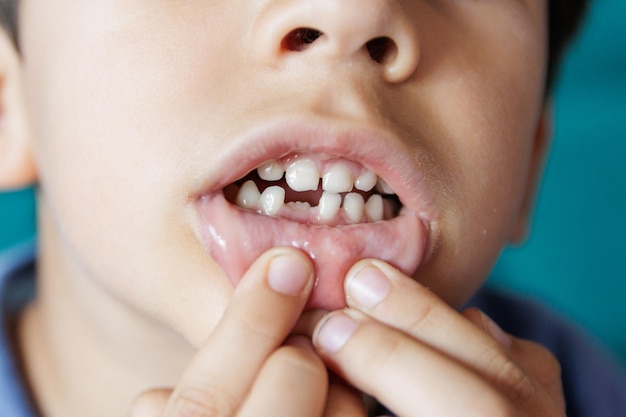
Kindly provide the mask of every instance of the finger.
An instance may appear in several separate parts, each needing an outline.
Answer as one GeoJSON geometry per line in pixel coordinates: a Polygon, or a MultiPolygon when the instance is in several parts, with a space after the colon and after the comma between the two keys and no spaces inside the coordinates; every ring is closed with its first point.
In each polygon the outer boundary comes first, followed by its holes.
{"type": "Polygon", "coordinates": [[[432,348],[417,342],[406,334],[367,317],[357,312],[332,312],[317,328],[314,335],[314,343],[330,366],[357,388],[377,398],[395,413],[404,417],[421,416],[457,415],[470,416],[512,415],[512,411],[505,398],[492,385],[464,366],[432,348]]]}
{"type": "Polygon", "coordinates": [[[150,390],[143,393],[134,400],[128,415],[130,417],[157,417],[161,416],[164,410],[172,392],[172,389],[153,389],[155,390],[150,390]]]}
{"type": "Polygon", "coordinates": [[[302,313],[296,324],[292,330],[291,335],[300,335],[308,337],[310,339],[316,326],[323,317],[329,313],[329,311],[317,309],[313,310],[309,310],[302,313]]]}
{"type": "Polygon", "coordinates": [[[164,415],[168,417],[176,417],[190,415],[211,415],[230,416],[235,414],[265,361],[276,348],[281,345],[302,311],[313,285],[313,270],[310,260],[299,251],[287,247],[268,251],[253,263],[237,287],[223,317],[207,341],[195,356],[172,395],[164,415]]]}
{"type": "Polygon", "coordinates": [[[503,346],[510,347],[513,341],[512,336],[507,333],[487,315],[478,308],[470,308],[463,311],[461,314],[477,327],[491,336],[503,346]]]}
{"type": "MultiPolygon", "coordinates": [[[[488,315],[476,308],[470,308],[461,313],[476,326],[489,334],[503,345],[508,346],[507,353],[511,360],[517,364],[518,368],[532,377],[533,382],[542,387],[556,407],[565,411],[565,401],[563,393],[560,364],[554,355],[545,347],[531,341],[515,338],[503,331],[488,315]]],[[[510,395],[516,402],[523,402],[523,391],[511,391],[510,395]]],[[[517,383],[518,387],[523,384],[517,383]]]]}
{"type": "Polygon", "coordinates": [[[565,409],[562,387],[561,370],[559,362],[553,354],[545,347],[533,342],[513,337],[502,330],[492,319],[479,309],[475,308],[471,308],[461,313],[466,317],[474,324],[488,333],[502,344],[509,346],[508,353],[511,358],[515,362],[528,373],[533,376],[534,380],[546,390],[555,403],[565,409]]]}
{"type": "Polygon", "coordinates": [[[348,305],[359,310],[377,320],[401,331],[427,345],[452,357],[484,375],[491,381],[499,383],[501,379],[502,369],[510,366],[510,359],[507,355],[511,340],[503,333],[496,337],[474,324],[422,285],[409,278],[400,271],[381,261],[375,260],[364,260],[356,264],[348,273],[345,284],[348,305]]]}
{"type": "Polygon", "coordinates": [[[539,385],[542,386],[554,404],[561,410],[565,410],[566,406],[563,391],[561,372],[561,367],[556,357],[545,347],[534,342],[513,337],[510,352],[512,359],[528,372],[539,385]]]}
{"type": "Polygon", "coordinates": [[[325,411],[324,412],[324,417],[366,417],[368,414],[364,403],[363,394],[349,385],[338,377],[333,375],[330,379],[325,411]]]}
{"type": "Polygon", "coordinates": [[[237,417],[253,417],[269,415],[276,417],[318,417],[322,415],[326,401],[328,386],[328,374],[324,364],[314,351],[310,342],[304,337],[291,338],[287,345],[278,349],[268,358],[255,382],[249,395],[239,413],[237,417]]]}

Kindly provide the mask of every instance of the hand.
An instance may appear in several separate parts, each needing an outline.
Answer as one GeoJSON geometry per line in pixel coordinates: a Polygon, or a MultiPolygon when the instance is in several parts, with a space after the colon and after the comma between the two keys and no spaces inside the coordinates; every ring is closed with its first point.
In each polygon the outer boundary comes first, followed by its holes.
{"type": "Polygon", "coordinates": [[[198,352],[175,389],[153,390],[144,394],[135,402],[130,417],[200,417],[261,416],[310,417],[347,415],[359,417],[366,416],[356,392],[342,384],[329,381],[326,367],[317,355],[308,339],[294,336],[285,341],[301,314],[313,286],[313,268],[309,259],[297,250],[286,248],[269,250],[251,266],[236,289],[222,319],[205,344],[198,352]]]}
{"type": "Polygon", "coordinates": [[[482,312],[472,309],[459,314],[430,291],[383,262],[374,260],[362,260],[351,269],[345,283],[349,309],[331,313],[317,325],[313,335],[313,341],[326,363],[349,383],[366,393],[375,397],[401,417],[490,416],[561,417],[565,415],[558,363],[547,350],[531,342],[513,338],[502,331],[482,312]]]}

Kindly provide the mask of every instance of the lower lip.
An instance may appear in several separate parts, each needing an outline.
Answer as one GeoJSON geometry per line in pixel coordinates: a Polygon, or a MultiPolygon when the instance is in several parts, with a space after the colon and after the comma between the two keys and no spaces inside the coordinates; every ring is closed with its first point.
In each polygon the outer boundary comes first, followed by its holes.
{"type": "Polygon", "coordinates": [[[416,213],[403,209],[398,217],[384,222],[333,227],[300,223],[278,218],[273,218],[242,210],[229,203],[220,192],[209,196],[204,196],[196,202],[200,223],[199,238],[214,259],[226,273],[234,288],[254,260],[264,252],[274,247],[287,246],[297,248],[307,253],[314,263],[316,274],[316,283],[306,309],[320,308],[330,310],[344,308],[346,304],[343,288],[343,281],[348,270],[357,261],[364,258],[377,258],[390,263],[408,275],[412,275],[424,258],[428,239],[428,227],[416,213]]]}

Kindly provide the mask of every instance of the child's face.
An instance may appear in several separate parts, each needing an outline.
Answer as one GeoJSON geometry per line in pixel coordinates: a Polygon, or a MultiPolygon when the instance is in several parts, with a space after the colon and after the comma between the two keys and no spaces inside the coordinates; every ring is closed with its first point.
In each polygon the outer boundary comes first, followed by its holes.
{"type": "MultiPolygon", "coordinates": [[[[41,244],[58,258],[43,263],[68,276],[88,276],[125,302],[167,323],[197,343],[219,316],[239,275],[260,252],[274,245],[294,244],[314,256],[320,281],[311,306],[341,307],[341,278],[351,263],[362,257],[381,257],[412,275],[452,304],[462,303],[483,280],[520,220],[537,156],[536,134],[542,112],[546,17],[544,0],[422,1],[377,0],[366,7],[357,1],[145,0],[61,0],[53,2],[24,2],[20,21],[26,101],[41,185],[41,244]],[[234,202],[238,187],[230,185],[269,159],[287,165],[299,155],[309,159],[321,178],[337,158],[351,180],[371,170],[387,181],[404,205],[398,215],[388,203],[384,223],[341,226],[350,217],[330,211],[283,209],[279,217],[301,216],[302,223],[242,212],[220,196],[234,202]],[[387,35],[398,47],[386,48],[375,62],[362,46],[371,39],[387,35]],[[303,48],[292,30],[311,26],[325,35],[303,48]]],[[[379,214],[376,200],[370,207],[374,220],[379,214]]],[[[295,180],[304,185],[311,177],[304,175],[295,180]]],[[[350,215],[361,215],[358,201],[350,215]]],[[[316,207],[319,195],[306,196],[316,207]]]]}

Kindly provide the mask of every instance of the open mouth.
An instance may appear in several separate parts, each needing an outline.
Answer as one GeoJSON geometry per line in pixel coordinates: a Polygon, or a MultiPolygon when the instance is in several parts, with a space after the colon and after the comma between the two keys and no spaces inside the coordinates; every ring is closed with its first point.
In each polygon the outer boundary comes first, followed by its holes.
{"type": "Polygon", "coordinates": [[[265,162],[244,177],[224,189],[225,198],[237,207],[264,215],[315,225],[337,226],[350,224],[373,223],[391,219],[397,216],[402,206],[397,196],[389,186],[372,171],[364,168],[360,164],[340,158],[323,159],[313,154],[292,153],[284,157],[265,162]]]}
{"type": "Polygon", "coordinates": [[[328,120],[290,121],[261,126],[230,142],[230,147],[222,152],[211,183],[204,185],[193,199],[198,222],[196,232],[200,241],[235,287],[255,259],[268,249],[281,246],[295,247],[308,254],[316,269],[316,283],[306,308],[338,309],[345,306],[343,282],[346,273],[353,264],[362,258],[377,258],[390,263],[411,276],[424,260],[429,250],[431,223],[436,217],[425,176],[399,138],[383,131],[364,129],[360,126],[331,124],[328,120]]]}

